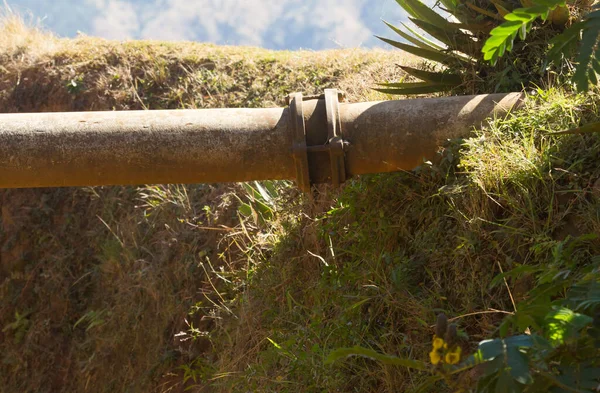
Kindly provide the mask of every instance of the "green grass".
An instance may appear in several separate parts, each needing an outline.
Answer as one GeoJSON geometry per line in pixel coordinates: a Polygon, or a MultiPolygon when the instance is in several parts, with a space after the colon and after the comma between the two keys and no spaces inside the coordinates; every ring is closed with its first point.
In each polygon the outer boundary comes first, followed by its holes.
{"type": "MultiPolygon", "coordinates": [[[[555,88],[529,97],[526,109],[495,121],[469,139],[451,142],[436,164],[425,164],[411,172],[368,176],[350,182],[325,210],[311,218],[292,215],[272,255],[258,267],[242,296],[231,306],[239,319],[231,319],[214,338],[217,353],[221,354],[215,382],[226,391],[309,391],[402,391],[416,385],[424,376],[358,357],[326,366],[323,361],[334,348],[360,345],[385,353],[427,361],[436,313],[443,312],[456,319],[466,338],[461,344],[469,351],[481,340],[493,336],[503,316],[514,311],[511,295],[516,303],[524,299],[534,283],[529,279],[511,280],[505,285],[491,285],[493,277],[521,265],[542,266],[549,264],[557,247],[583,235],[598,232],[599,196],[592,186],[600,176],[597,158],[600,139],[597,135],[561,137],[547,135],[547,131],[565,129],[597,119],[597,95],[570,96],[555,88]]],[[[592,255],[600,252],[598,240],[583,242],[582,253],[592,255]]]]}

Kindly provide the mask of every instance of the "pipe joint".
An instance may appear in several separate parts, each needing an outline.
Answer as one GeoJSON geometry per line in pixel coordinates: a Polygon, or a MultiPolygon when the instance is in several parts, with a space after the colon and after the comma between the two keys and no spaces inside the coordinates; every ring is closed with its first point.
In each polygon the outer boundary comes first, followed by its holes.
{"type": "Polygon", "coordinates": [[[345,161],[345,148],[349,143],[343,139],[339,105],[339,101],[344,99],[343,93],[336,89],[325,89],[324,95],[315,96],[304,96],[300,93],[293,93],[288,96],[288,103],[291,115],[293,137],[292,154],[294,158],[296,173],[296,181],[299,188],[306,193],[310,192],[312,184],[323,183],[330,183],[335,187],[346,181],[347,177],[345,161]],[[315,108],[311,113],[311,117],[317,117],[316,121],[310,121],[312,128],[308,131],[303,101],[316,100],[315,108]]]}

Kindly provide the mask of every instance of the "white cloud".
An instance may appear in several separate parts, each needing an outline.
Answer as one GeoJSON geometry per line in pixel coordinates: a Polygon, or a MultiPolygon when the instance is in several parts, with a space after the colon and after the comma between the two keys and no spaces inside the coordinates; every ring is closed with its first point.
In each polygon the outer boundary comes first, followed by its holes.
{"type": "Polygon", "coordinates": [[[365,24],[361,17],[361,12],[362,6],[369,0],[355,0],[350,4],[340,4],[340,2],[335,0],[317,0],[312,2],[314,6],[309,12],[314,15],[311,19],[316,26],[325,30],[327,35],[322,38],[320,44],[327,45],[327,41],[333,41],[347,47],[353,47],[362,45],[371,35],[370,29],[365,24]]]}
{"type": "Polygon", "coordinates": [[[92,31],[94,35],[110,39],[124,39],[135,38],[138,32],[139,26],[138,16],[135,8],[132,4],[126,1],[118,0],[93,0],[96,7],[101,10],[100,14],[92,20],[92,31]]]}
{"type": "Polygon", "coordinates": [[[381,23],[374,8],[382,9],[394,2],[393,8],[399,8],[393,0],[124,0],[85,0],[99,11],[91,23],[92,29],[91,34],[113,39],[135,38],[169,40],[195,40],[212,42],[220,44],[266,46],[301,46],[316,49],[341,45],[345,47],[361,46],[372,37],[372,27],[381,23]],[[365,20],[364,10],[368,10],[369,19],[365,20]]]}

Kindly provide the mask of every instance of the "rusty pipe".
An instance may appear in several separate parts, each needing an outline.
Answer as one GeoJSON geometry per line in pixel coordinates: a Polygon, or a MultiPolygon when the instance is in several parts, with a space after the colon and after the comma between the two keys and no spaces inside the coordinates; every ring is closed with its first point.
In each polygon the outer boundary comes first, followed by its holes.
{"type": "Polygon", "coordinates": [[[305,191],[311,184],[331,181],[341,171],[341,180],[354,175],[412,169],[424,160],[434,157],[439,147],[448,139],[467,136],[472,129],[490,116],[501,115],[521,104],[522,97],[520,93],[356,103],[336,103],[334,107],[326,100],[327,92],[324,96],[307,99],[297,95],[288,108],[250,109],[219,109],[13,114],[0,114],[0,188],[46,187],[175,183],[205,183],[276,179],[295,179],[305,191]]]}

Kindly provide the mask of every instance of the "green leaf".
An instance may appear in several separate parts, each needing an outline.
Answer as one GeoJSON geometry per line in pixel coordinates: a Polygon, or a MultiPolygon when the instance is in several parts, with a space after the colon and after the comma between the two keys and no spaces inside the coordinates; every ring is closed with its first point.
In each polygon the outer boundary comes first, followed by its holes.
{"type": "Polygon", "coordinates": [[[513,42],[518,34],[521,39],[525,39],[532,26],[532,22],[539,17],[547,17],[549,11],[565,3],[561,0],[546,0],[536,1],[537,5],[527,8],[518,8],[503,18],[507,21],[492,30],[481,51],[484,55],[484,60],[490,61],[494,65],[498,58],[503,56],[506,51],[510,51],[513,46],[513,42]]]}
{"type": "Polygon", "coordinates": [[[533,383],[533,379],[530,373],[528,359],[518,348],[514,347],[508,347],[507,350],[507,364],[509,367],[509,372],[512,378],[518,382],[522,384],[529,384],[533,383]]]}
{"type": "Polygon", "coordinates": [[[403,23],[401,23],[403,27],[407,30],[415,37],[419,40],[433,48],[441,51],[447,48],[445,48],[437,44],[431,40],[424,36],[420,34],[414,29],[407,25],[403,23]]]}
{"type": "Polygon", "coordinates": [[[337,360],[351,356],[361,356],[376,360],[384,364],[390,365],[401,366],[422,371],[427,370],[427,365],[423,362],[411,359],[401,358],[394,356],[381,354],[371,349],[358,346],[350,348],[339,348],[331,352],[327,357],[324,364],[331,364],[337,360]]]}
{"type": "Polygon", "coordinates": [[[462,32],[453,30],[451,31],[421,20],[413,18],[409,18],[414,24],[430,35],[448,46],[449,48],[466,54],[473,55],[479,52],[480,48],[479,44],[475,42],[472,38],[462,32]]]}
{"type": "Polygon", "coordinates": [[[242,183],[242,186],[245,190],[248,195],[249,198],[253,200],[256,199],[260,199],[261,197],[260,193],[253,187],[248,183],[242,183]]]}
{"type": "Polygon", "coordinates": [[[474,355],[474,360],[478,363],[484,362],[492,360],[498,356],[505,353],[508,348],[527,348],[533,346],[533,341],[530,335],[518,335],[516,336],[512,336],[505,339],[491,339],[482,341],[479,343],[478,350],[474,355]]]}
{"type": "Polygon", "coordinates": [[[574,73],[573,80],[579,92],[587,91],[589,87],[588,78],[589,75],[587,71],[589,66],[591,65],[592,58],[596,57],[595,53],[596,51],[596,46],[600,32],[600,27],[588,22],[592,19],[588,19],[584,28],[581,43],[580,51],[575,60],[578,64],[574,73]]]}
{"type": "Polygon", "coordinates": [[[410,75],[423,80],[427,82],[450,85],[455,86],[462,84],[462,76],[455,74],[444,73],[438,72],[431,72],[422,70],[407,66],[398,66],[404,71],[410,75]]]}
{"type": "Polygon", "coordinates": [[[553,307],[553,310],[545,317],[547,336],[554,345],[559,345],[565,342],[569,338],[577,334],[584,327],[592,323],[593,319],[586,315],[577,313],[565,307],[553,307]]]}
{"type": "Polygon", "coordinates": [[[516,336],[512,336],[507,338],[503,340],[507,347],[510,348],[514,348],[516,347],[521,348],[525,348],[532,347],[533,345],[533,340],[531,336],[529,335],[518,335],[516,336]]]}
{"type": "Polygon", "coordinates": [[[448,91],[452,89],[453,85],[438,84],[426,82],[418,82],[414,83],[406,83],[390,84],[395,86],[391,88],[375,88],[373,89],[384,94],[399,95],[430,94],[439,92],[448,91]]]}
{"type": "Polygon", "coordinates": [[[581,32],[585,25],[585,22],[579,22],[574,24],[559,35],[556,36],[550,40],[551,49],[548,51],[547,56],[550,61],[558,63],[563,56],[568,57],[570,53],[568,53],[574,49],[575,44],[579,43],[581,32]]]}
{"type": "Polygon", "coordinates": [[[523,390],[521,386],[517,385],[512,377],[508,372],[502,371],[499,375],[496,384],[494,392],[497,393],[517,393],[523,390]]]}
{"type": "Polygon", "coordinates": [[[451,32],[459,32],[459,30],[452,25],[448,20],[440,15],[418,0],[395,0],[399,5],[409,13],[409,15],[416,19],[438,26],[443,29],[446,29],[451,32]]]}
{"type": "Polygon", "coordinates": [[[592,66],[596,73],[600,74],[600,61],[597,61],[599,60],[595,58],[593,59],[592,60],[592,66]]]}
{"type": "Polygon", "coordinates": [[[253,212],[253,211],[250,205],[246,203],[242,203],[238,208],[238,210],[243,216],[248,217],[252,216],[253,212]]]}
{"type": "Polygon", "coordinates": [[[600,132],[600,122],[595,122],[597,123],[592,123],[584,125],[583,126],[567,130],[560,131],[547,133],[550,135],[556,135],[579,134],[583,134],[596,132],[600,132]]]}
{"type": "Polygon", "coordinates": [[[491,339],[489,340],[485,340],[479,343],[478,350],[476,353],[475,358],[479,363],[491,360],[503,353],[503,341],[500,339],[491,339]]]}
{"type": "Polygon", "coordinates": [[[522,25],[522,22],[518,21],[508,21],[490,31],[490,36],[486,41],[482,49],[484,56],[484,60],[492,60],[503,55],[508,41],[513,41],[522,25]]]}
{"type": "Polygon", "coordinates": [[[439,46],[435,47],[429,44],[422,39],[416,38],[404,32],[398,28],[389,23],[384,20],[383,22],[395,32],[403,38],[410,42],[418,47],[431,50],[440,50],[443,48],[439,46]]]}
{"type": "Polygon", "coordinates": [[[427,49],[416,47],[379,36],[374,36],[379,39],[395,47],[404,51],[423,58],[450,66],[456,65],[461,62],[460,60],[450,54],[440,51],[427,49]]]}
{"type": "Polygon", "coordinates": [[[262,201],[264,201],[266,203],[270,203],[272,202],[272,198],[264,187],[257,181],[253,182],[255,183],[256,189],[260,195],[262,201]]]}
{"type": "Polygon", "coordinates": [[[490,288],[493,288],[500,284],[504,283],[504,279],[511,278],[517,279],[530,274],[535,273],[543,269],[538,266],[525,265],[521,265],[511,270],[497,275],[492,279],[490,284],[490,288]]]}
{"type": "MultiPolygon", "coordinates": [[[[598,83],[596,72],[593,68],[588,68],[588,78],[591,84],[593,85],[597,85],[598,83]]],[[[593,62],[593,59],[592,60],[593,62]]]]}

